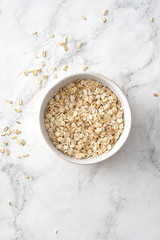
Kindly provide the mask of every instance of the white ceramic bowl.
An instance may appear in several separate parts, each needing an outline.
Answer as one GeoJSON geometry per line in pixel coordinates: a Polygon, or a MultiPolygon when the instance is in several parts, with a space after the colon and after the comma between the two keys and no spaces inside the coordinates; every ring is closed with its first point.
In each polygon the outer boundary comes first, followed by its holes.
{"type": "Polygon", "coordinates": [[[40,129],[44,139],[49,147],[62,158],[70,162],[80,164],[88,164],[97,163],[105,160],[112,156],[120,149],[127,139],[130,132],[131,126],[131,113],[129,105],[127,100],[125,96],[119,87],[111,80],[106,77],[99,74],[93,73],[82,73],[78,74],[72,75],[63,79],[52,87],[47,93],[44,98],[41,105],[40,110],[39,117],[40,129]],[[49,101],[57,92],[60,89],[66,85],[79,79],[91,79],[96,80],[103,84],[112,90],[119,99],[122,105],[122,107],[124,111],[124,119],[125,123],[124,130],[118,141],[110,151],[101,155],[97,157],[85,159],[77,159],[64,154],[54,146],[45,128],[44,117],[45,110],[49,101]]]}

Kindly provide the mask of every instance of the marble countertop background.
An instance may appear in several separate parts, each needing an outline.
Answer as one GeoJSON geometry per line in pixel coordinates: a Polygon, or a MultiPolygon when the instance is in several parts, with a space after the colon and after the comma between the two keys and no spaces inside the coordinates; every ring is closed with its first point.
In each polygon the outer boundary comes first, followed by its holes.
{"type": "Polygon", "coordinates": [[[118,240],[159,240],[160,236],[159,224],[160,220],[160,2],[148,0],[125,1],[121,0],[83,0],[79,1],[69,0],[40,0],[16,1],[0,0],[0,127],[1,135],[5,126],[9,126],[11,130],[16,128],[22,131],[21,136],[26,142],[24,147],[19,145],[8,136],[0,137],[1,143],[8,140],[9,157],[0,152],[0,240],[7,240],[118,240]],[[54,155],[45,143],[41,136],[38,124],[38,117],[39,107],[43,97],[47,90],[62,78],[71,74],[81,72],[83,66],[88,66],[88,72],[96,72],[107,76],[115,81],[123,90],[131,105],[133,122],[131,133],[128,140],[121,150],[111,159],[96,165],[85,166],[68,163],[54,155]],[[37,77],[30,75],[26,78],[23,72],[27,69],[39,68],[42,60],[41,51],[46,50],[45,66],[42,73],[48,74],[49,78],[43,81],[41,87],[37,83],[37,77]],[[66,35],[68,39],[68,51],[64,51],[63,47],[59,46],[58,42],[63,40],[66,35]],[[19,98],[23,99],[22,112],[17,114],[13,108],[19,108],[17,103],[19,98]],[[108,8],[107,23],[101,22],[102,12],[108,8]],[[53,78],[53,72],[49,68],[57,66],[57,79],[53,78]],[[29,157],[18,159],[16,155],[21,155],[28,152],[29,157]],[[77,43],[84,43],[81,49],[76,48],[77,43]],[[69,67],[65,73],[62,69],[66,63],[69,67]],[[5,99],[11,99],[14,104],[8,104],[5,99]],[[80,16],[86,16],[87,20],[82,20],[80,16]],[[153,96],[154,92],[159,94],[158,98],[153,96]],[[50,34],[55,34],[55,38],[50,38],[50,34]],[[37,36],[31,34],[37,30],[37,36]],[[17,119],[22,125],[16,124],[17,119]],[[155,19],[151,23],[151,18],[155,19]],[[29,175],[29,179],[24,178],[29,175]]]}

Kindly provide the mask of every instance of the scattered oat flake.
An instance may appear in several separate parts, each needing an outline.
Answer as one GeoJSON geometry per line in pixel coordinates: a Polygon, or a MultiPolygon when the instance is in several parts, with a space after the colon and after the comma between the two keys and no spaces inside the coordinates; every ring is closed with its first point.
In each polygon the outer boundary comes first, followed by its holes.
{"type": "Polygon", "coordinates": [[[48,75],[43,75],[42,77],[43,79],[47,79],[48,77],[48,75]]]}
{"type": "Polygon", "coordinates": [[[51,33],[50,38],[54,38],[55,36],[56,35],[52,34],[51,33]]]}
{"type": "Polygon", "coordinates": [[[158,97],[158,94],[157,93],[153,93],[154,98],[155,97],[158,97]]]}
{"type": "Polygon", "coordinates": [[[12,136],[11,139],[16,139],[18,137],[16,136],[12,136]]]}
{"type": "Polygon", "coordinates": [[[42,71],[41,67],[40,69],[36,69],[36,72],[41,73],[42,71]]]}
{"type": "Polygon", "coordinates": [[[3,142],[3,145],[8,145],[8,142],[3,142]]]}
{"type": "Polygon", "coordinates": [[[64,41],[64,43],[67,43],[68,41],[68,37],[65,36],[64,41]]]}
{"type": "Polygon", "coordinates": [[[29,156],[29,154],[22,154],[22,155],[24,158],[29,156]]]}
{"type": "Polygon", "coordinates": [[[64,47],[64,50],[67,51],[68,49],[67,45],[68,39],[66,36],[64,39],[64,42],[59,42],[59,45],[64,47]]]}
{"type": "Polygon", "coordinates": [[[7,157],[10,153],[9,149],[5,149],[5,153],[7,157]]]}
{"type": "Polygon", "coordinates": [[[38,71],[34,70],[32,72],[34,76],[37,76],[37,72],[38,71]]]}
{"type": "Polygon", "coordinates": [[[66,65],[63,69],[63,71],[67,71],[68,67],[68,65],[66,65]]]}
{"type": "Polygon", "coordinates": [[[54,73],[53,78],[55,78],[56,80],[57,77],[56,73],[55,75],[54,73]]]}
{"type": "Polygon", "coordinates": [[[7,131],[9,128],[10,127],[6,126],[3,131],[7,131]]]}
{"type": "Polygon", "coordinates": [[[106,16],[108,14],[109,10],[105,10],[103,13],[103,16],[106,16]]]}
{"type": "Polygon", "coordinates": [[[67,51],[68,49],[67,45],[64,45],[64,50],[67,51]]]}
{"type": "Polygon", "coordinates": [[[19,124],[21,124],[21,122],[17,121],[15,121],[19,124]]]}
{"type": "Polygon", "coordinates": [[[83,45],[81,43],[77,45],[77,48],[81,48],[83,45]]]}
{"type": "MultiPolygon", "coordinates": [[[[17,135],[18,135],[22,133],[22,132],[17,129],[16,128],[16,132],[13,132],[17,135]]],[[[11,130],[11,132],[12,132],[12,131],[11,130]]]]}
{"type": "Polygon", "coordinates": [[[11,205],[11,201],[10,202],[9,200],[8,205],[11,205]]]}
{"type": "Polygon", "coordinates": [[[38,85],[41,85],[42,81],[41,79],[38,79],[37,82],[38,85]]]}
{"type": "Polygon", "coordinates": [[[23,100],[19,99],[18,104],[21,105],[22,105],[22,101],[23,100]]]}
{"type": "Polygon", "coordinates": [[[154,22],[154,18],[153,17],[149,20],[152,22],[154,22]]]}
{"type": "Polygon", "coordinates": [[[14,103],[10,100],[6,100],[7,103],[11,104],[14,103]]]}
{"type": "Polygon", "coordinates": [[[87,67],[83,67],[82,70],[85,71],[89,68],[87,67]]]}
{"type": "Polygon", "coordinates": [[[56,229],[54,233],[57,234],[58,234],[58,230],[56,229]]]}
{"type": "Polygon", "coordinates": [[[20,145],[24,146],[25,144],[24,139],[17,139],[17,143],[20,145]]]}
{"type": "Polygon", "coordinates": [[[29,176],[25,176],[26,180],[27,179],[31,178],[29,176]]]}
{"type": "Polygon", "coordinates": [[[58,68],[55,67],[51,68],[51,70],[56,71],[57,69],[58,68]]]}
{"type": "Polygon", "coordinates": [[[37,76],[37,70],[33,70],[32,72],[34,76],[37,76]]]}
{"type": "Polygon", "coordinates": [[[32,35],[36,35],[37,33],[37,31],[33,32],[32,31],[32,35]]]}
{"type": "Polygon", "coordinates": [[[18,114],[19,113],[22,111],[20,109],[14,109],[14,112],[15,110],[18,114]]]}
{"type": "Polygon", "coordinates": [[[7,134],[5,133],[3,134],[1,134],[1,136],[5,136],[7,134]]]}
{"type": "Polygon", "coordinates": [[[21,159],[21,156],[18,155],[17,158],[20,159],[21,159]]]}
{"type": "Polygon", "coordinates": [[[81,16],[82,20],[86,20],[86,17],[85,16],[81,16]]]}
{"type": "Polygon", "coordinates": [[[14,129],[10,132],[12,133],[16,133],[17,135],[18,129],[14,129]]]}
{"type": "Polygon", "coordinates": [[[46,57],[46,51],[43,50],[42,52],[42,56],[45,57],[46,57]]]}
{"type": "Polygon", "coordinates": [[[105,18],[101,18],[101,20],[104,24],[106,21],[106,19],[105,18]]]}
{"type": "Polygon", "coordinates": [[[6,133],[6,135],[10,135],[11,134],[11,130],[8,129],[6,133]]]}
{"type": "Polygon", "coordinates": [[[43,61],[41,61],[41,66],[45,66],[45,62],[43,61]]]}
{"type": "Polygon", "coordinates": [[[26,76],[28,76],[28,71],[25,71],[24,74],[26,76]]]}
{"type": "Polygon", "coordinates": [[[5,152],[5,149],[0,149],[0,152],[3,153],[5,152]]]}

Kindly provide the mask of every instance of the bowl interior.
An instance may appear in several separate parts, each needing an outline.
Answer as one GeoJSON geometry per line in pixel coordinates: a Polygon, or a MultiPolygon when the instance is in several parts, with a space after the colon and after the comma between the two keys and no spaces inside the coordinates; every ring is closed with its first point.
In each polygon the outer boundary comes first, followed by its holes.
{"type": "Polygon", "coordinates": [[[86,73],[82,74],[79,74],[73,75],[62,80],[50,89],[45,96],[41,105],[39,118],[41,131],[44,138],[47,143],[51,148],[55,152],[61,157],[66,160],[70,162],[81,164],[88,164],[100,162],[110,157],[118,151],[122,146],[126,140],[129,134],[131,126],[131,113],[129,105],[127,100],[125,96],[119,87],[111,80],[104,76],[98,74],[92,73],[86,73]],[[106,86],[112,90],[119,99],[121,103],[122,107],[124,111],[124,119],[125,123],[124,130],[122,134],[114,146],[110,151],[99,156],[93,158],[83,159],[78,159],[68,156],[57,149],[53,144],[51,140],[48,135],[47,131],[45,127],[44,118],[45,110],[49,101],[57,92],[60,89],[66,85],[80,79],[90,79],[98,81],[106,86]]]}

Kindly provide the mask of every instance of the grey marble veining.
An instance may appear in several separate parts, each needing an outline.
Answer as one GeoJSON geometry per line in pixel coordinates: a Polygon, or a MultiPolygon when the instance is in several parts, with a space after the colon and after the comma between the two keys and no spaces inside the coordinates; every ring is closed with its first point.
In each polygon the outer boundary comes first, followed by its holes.
{"type": "Polygon", "coordinates": [[[1,85],[0,98],[0,121],[1,133],[6,124],[12,129],[17,128],[22,131],[21,138],[25,139],[26,145],[23,147],[17,144],[15,140],[11,140],[10,136],[0,137],[1,141],[9,141],[10,156],[0,153],[0,240],[49,240],[53,239],[62,240],[129,240],[159,240],[160,231],[159,227],[160,215],[160,77],[160,2],[148,0],[138,1],[95,0],[77,1],[70,0],[56,1],[47,0],[19,1],[2,0],[0,6],[0,81],[1,85]],[[88,66],[88,71],[103,74],[114,80],[119,85],[126,95],[131,105],[133,123],[131,133],[128,140],[121,150],[112,158],[100,164],[88,166],[81,166],[68,163],[54,155],[46,145],[40,134],[38,123],[39,106],[44,95],[50,87],[64,77],[74,73],[82,72],[82,66],[88,66]],[[23,73],[27,69],[39,68],[42,60],[41,51],[46,50],[45,66],[42,73],[50,75],[48,79],[43,81],[41,86],[37,86],[37,77],[30,75],[26,78],[23,73]],[[22,114],[15,113],[13,108],[18,108],[17,102],[21,97],[23,101],[22,114]],[[68,36],[68,52],[57,44],[68,36]],[[110,10],[105,24],[101,22],[102,13],[106,9],[110,10]],[[57,66],[57,79],[53,78],[53,71],[49,68],[57,66]],[[21,155],[28,152],[30,157],[18,159],[16,155],[21,155]],[[66,73],[62,69],[66,63],[69,67],[66,73]],[[83,43],[83,47],[79,49],[75,47],[79,43],[83,43]],[[33,31],[38,31],[38,36],[31,35],[33,31]],[[13,104],[6,103],[6,99],[11,99],[13,104]],[[80,16],[86,16],[87,20],[83,21],[80,16]],[[153,92],[158,93],[159,97],[154,97],[153,92]],[[50,38],[50,34],[55,34],[55,38],[50,38]],[[149,21],[153,16],[154,22],[149,21]],[[18,125],[17,120],[23,123],[18,125]],[[54,233],[58,228],[58,234],[54,233]],[[29,179],[24,178],[29,175],[29,179]],[[11,200],[11,205],[7,204],[11,200]]]}

